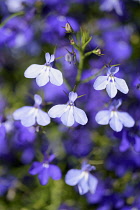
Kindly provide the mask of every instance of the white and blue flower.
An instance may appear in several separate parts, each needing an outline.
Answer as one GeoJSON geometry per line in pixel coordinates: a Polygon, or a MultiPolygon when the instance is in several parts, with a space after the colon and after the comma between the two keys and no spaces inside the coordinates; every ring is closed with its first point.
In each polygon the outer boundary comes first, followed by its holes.
{"type": "Polygon", "coordinates": [[[54,60],[55,59],[54,55],[51,55],[48,53],[45,54],[46,62],[44,65],[33,64],[28,67],[24,73],[24,76],[27,78],[36,78],[36,82],[39,87],[46,85],[49,81],[53,84],[57,86],[61,86],[63,83],[63,78],[62,73],[58,70],[54,68],[50,65],[54,60]]]}
{"type": "Polygon", "coordinates": [[[97,186],[98,182],[97,178],[90,173],[91,170],[95,170],[95,167],[90,165],[85,162],[83,162],[82,167],[81,169],[72,169],[68,171],[65,177],[65,181],[67,185],[73,186],[77,185],[78,187],[78,188],[80,195],[87,194],[85,193],[89,192],[93,194],[95,193],[97,186]]]}
{"type": "Polygon", "coordinates": [[[101,125],[105,125],[109,124],[112,129],[117,132],[120,132],[124,126],[129,128],[134,126],[135,122],[133,118],[126,112],[118,111],[118,107],[122,104],[121,100],[114,100],[109,109],[110,110],[106,110],[100,111],[96,114],[95,119],[97,123],[101,125]]]}
{"type": "Polygon", "coordinates": [[[124,79],[118,78],[113,75],[115,74],[119,71],[119,67],[111,66],[113,67],[109,67],[107,72],[107,76],[101,76],[97,77],[97,79],[95,81],[93,86],[95,90],[102,90],[106,88],[106,90],[110,98],[114,98],[116,96],[117,92],[118,89],[121,93],[127,94],[129,90],[127,85],[124,79]]]}
{"type": "Polygon", "coordinates": [[[56,105],[51,108],[48,113],[51,118],[55,118],[60,117],[63,124],[67,126],[71,126],[73,125],[75,121],[80,124],[83,125],[85,125],[88,121],[88,119],[85,112],[82,110],[76,107],[74,104],[75,101],[78,97],[77,93],[73,92],[70,92],[69,95],[69,100],[67,104],[56,105]]]}
{"type": "Polygon", "coordinates": [[[13,118],[16,120],[21,120],[21,124],[26,127],[28,127],[32,126],[36,123],[42,126],[45,126],[49,124],[50,122],[50,118],[48,114],[40,109],[40,106],[42,102],[42,98],[38,95],[37,94],[35,95],[34,96],[35,103],[34,106],[25,106],[18,109],[13,113],[13,118]]]}

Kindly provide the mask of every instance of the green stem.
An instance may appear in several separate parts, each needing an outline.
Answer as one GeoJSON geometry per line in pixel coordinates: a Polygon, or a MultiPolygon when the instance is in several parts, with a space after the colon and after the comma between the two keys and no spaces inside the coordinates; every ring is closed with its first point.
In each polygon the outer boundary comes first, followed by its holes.
{"type": "Polygon", "coordinates": [[[82,71],[83,70],[84,60],[85,59],[83,51],[81,49],[80,54],[80,60],[77,74],[76,79],[76,86],[80,83],[82,71]]]}

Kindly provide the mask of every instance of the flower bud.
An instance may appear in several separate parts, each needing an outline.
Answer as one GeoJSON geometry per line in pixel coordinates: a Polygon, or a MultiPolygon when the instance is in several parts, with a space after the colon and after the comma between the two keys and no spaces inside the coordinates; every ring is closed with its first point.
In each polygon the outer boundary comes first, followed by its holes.
{"type": "Polygon", "coordinates": [[[67,33],[72,33],[73,31],[73,30],[70,24],[68,23],[66,23],[65,28],[67,33]]]}

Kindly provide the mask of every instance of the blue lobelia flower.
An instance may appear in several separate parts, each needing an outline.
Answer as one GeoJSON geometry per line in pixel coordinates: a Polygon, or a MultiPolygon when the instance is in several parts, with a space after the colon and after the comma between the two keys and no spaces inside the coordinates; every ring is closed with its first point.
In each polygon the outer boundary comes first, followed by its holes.
{"type": "Polygon", "coordinates": [[[117,93],[117,89],[122,92],[122,93],[127,94],[129,90],[127,85],[125,81],[126,80],[124,80],[120,78],[115,77],[114,74],[115,74],[119,71],[119,67],[111,66],[113,67],[109,67],[107,72],[107,76],[99,76],[95,81],[93,86],[95,90],[101,90],[106,88],[107,94],[108,92],[109,97],[113,98],[115,97],[117,93]]]}
{"type": "Polygon", "coordinates": [[[34,96],[35,103],[34,106],[25,106],[16,110],[13,114],[14,119],[17,120],[21,120],[21,124],[26,127],[28,127],[33,126],[36,122],[40,125],[45,126],[49,124],[50,122],[50,118],[47,113],[41,110],[40,107],[40,106],[42,102],[42,98],[38,95],[37,94],[35,95],[34,96]]]}
{"type": "Polygon", "coordinates": [[[63,81],[62,73],[58,70],[51,67],[53,66],[49,65],[54,61],[55,58],[54,55],[51,55],[48,53],[45,54],[46,62],[44,65],[33,64],[28,67],[24,73],[24,76],[27,78],[36,78],[36,82],[38,86],[42,86],[46,85],[49,81],[53,84],[57,86],[58,86],[62,85],[63,81]]]}
{"type": "Polygon", "coordinates": [[[67,104],[57,105],[53,106],[49,111],[48,113],[51,118],[53,118],[60,117],[63,124],[67,126],[71,126],[73,125],[75,121],[80,124],[83,125],[85,125],[88,121],[87,117],[84,111],[76,107],[74,104],[75,101],[78,97],[77,93],[71,92],[69,94],[69,102],[68,100],[67,104]]]}
{"type": "Polygon", "coordinates": [[[83,162],[82,167],[81,169],[72,169],[68,171],[65,177],[65,181],[67,185],[73,186],[77,185],[78,187],[78,188],[80,195],[82,195],[88,192],[88,191],[93,194],[93,192],[94,194],[98,183],[98,182],[97,178],[93,176],[90,172],[91,170],[95,170],[95,167],[90,165],[85,162],[83,162]]]}
{"type": "Polygon", "coordinates": [[[40,182],[41,185],[45,185],[47,184],[50,177],[54,180],[58,180],[61,179],[61,175],[62,176],[60,168],[57,166],[49,163],[55,158],[55,154],[54,156],[53,154],[49,156],[45,156],[43,162],[34,162],[29,170],[29,172],[31,175],[35,175],[38,174],[38,178],[40,182]]]}
{"type": "Polygon", "coordinates": [[[108,11],[109,12],[113,10],[114,9],[118,15],[121,15],[119,16],[123,15],[122,6],[120,0],[103,0],[101,5],[100,8],[102,11],[108,11]]]}
{"type": "Polygon", "coordinates": [[[110,110],[106,110],[100,111],[96,114],[95,119],[97,123],[101,125],[105,125],[109,124],[112,129],[117,132],[120,132],[122,130],[123,126],[128,127],[133,127],[135,123],[134,119],[126,112],[124,112],[118,111],[118,107],[122,104],[122,102],[119,98],[119,100],[114,100],[111,105],[109,109],[110,110]]]}

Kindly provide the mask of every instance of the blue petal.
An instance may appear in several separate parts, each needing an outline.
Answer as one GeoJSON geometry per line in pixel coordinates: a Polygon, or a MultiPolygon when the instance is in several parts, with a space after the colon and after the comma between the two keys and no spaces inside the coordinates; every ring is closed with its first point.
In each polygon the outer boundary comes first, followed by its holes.
{"type": "Polygon", "coordinates": [[[42,172],[40,171],[44,168],[43,167],[42,163],[38,162],[34,162],[29,170],[29,172],[31,175],[35,175],[39,173],[40,172],[42,172]]]}
{"type": "Polygon", "coordinates": [[[119,67],[111,66],[113,67],[108,68],[108,70],[107,74],[109,75],[112,74],[110,75],[114,74],[113,75],[117,73],[119,71],[119,67]]]}
{"type": "Polygon", "coordinates": [[[105,89],[108,82],[107,79],[109,77],[105,76],[99,76],[95,81],[93,85],[94,89],[96,90],[100,90],[105,89]]]}
{"type": "Polygon", "coordinates": [[[46,185],[48,183],[49,177],[49,168],[45,168],[45,166],[39,174],[38,177],[41,185],[46,185]]]}
{"type": "Polygon", "coordinates": [[[62,173],[61,175],[61,171],[59,167],[54,165],[49,165],[49,173],[51,178],[52,176],[52,179],[57,180],[61,179],[62,173]]]}
{"type": "Polygon", "coordinates": [[[81,177],[81,175],[82,171],[77,169],[72,169],[68,171],[65,177],[65,180],[66,184],[71,185],[69,186],[74,186],[80,181],[81,177]]]}
{"type": "Polygon", "coordinates": [[[107,110],[102,110],[104,111],[100,111],[96,114],[95,119],[97,123],[103,125],[107,125],[109,122],[111,116],[111,112],[107,110]]]}

